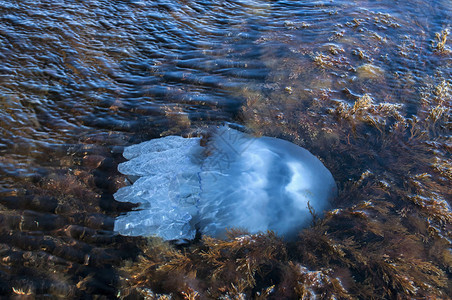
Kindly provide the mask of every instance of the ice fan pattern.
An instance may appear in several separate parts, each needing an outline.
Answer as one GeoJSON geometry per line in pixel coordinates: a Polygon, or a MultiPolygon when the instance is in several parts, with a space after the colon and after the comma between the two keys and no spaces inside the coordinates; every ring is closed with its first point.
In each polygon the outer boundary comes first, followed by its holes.
{"type": "Polygon", "coordinates": [[[329,170],[313,155],[307,150],[285,140],[269,137],[256,137],[225,126],[216,129],[207,139],[207,143],[201,147],[201,137],[185,138],[177,136],[168,136],[125,148],[123,155],[129,160],[119,165],[118,169],[121,173],[138,179],[131,185],[119,189],[114,196],[117,201],[139,203],[139,208],[116,218],[114,229],[122,235],[139,236],[158,236],[166,240],[175,240],[194,239],[197,230],[204,234],[222,238],[228,228],[238,228],[254,233],[272,230],[278,234],[289,238],[295,235],[299,229],[308,224],[312,219],[308,205],[319,213],[328,208],[329,202],[336,194],[336,184],[329,170]]]}

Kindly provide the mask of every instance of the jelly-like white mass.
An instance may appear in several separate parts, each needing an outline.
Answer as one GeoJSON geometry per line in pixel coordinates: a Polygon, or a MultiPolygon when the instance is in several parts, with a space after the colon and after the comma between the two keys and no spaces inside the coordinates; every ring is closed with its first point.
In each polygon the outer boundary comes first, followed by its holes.
{"type": "Polygon", "coordinates": [[[117,201],[140,203],[138,209],[118,217],[115,222],[114,230],[124,235],[139,236],[159,236],[166,240],[174,240],[193,239],[197,230],[204,234],[222,238],[228,228],[241,228],[251,233],[264,232],[270,229],[285,237],[292,237],[312,220],[307,203],[319,213],[328,208],[329,202],[336,194],[336,184],[331,174],[323,164],[307,150],[287,141],[270,137],[257,138],[228,127],[220,127],[211,136],[206,146],[202,147],[200,138],[184,138],[177,136],[170,136],[149,141],[126,148],[123,155],[128,161],[119,165],[118,169],[122,174],[140,177],[130,186],[121,188],[114,196],[117,201]]]}

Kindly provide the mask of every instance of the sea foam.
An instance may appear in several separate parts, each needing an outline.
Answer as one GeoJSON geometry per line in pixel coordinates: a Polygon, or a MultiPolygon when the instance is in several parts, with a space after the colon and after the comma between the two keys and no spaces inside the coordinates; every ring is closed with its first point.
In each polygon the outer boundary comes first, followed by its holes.
{"type": "Polygon", "coordinates": [[[299,229],[307,225],[312,219],[308,206],[320,213],[329,207],[329,201],[336,195],[336,184],[329,170],[313,155],[307,150],[287,141],[270,137],[255,137],[225,126],[217,129],[208,139],[207,145],[201,147],[201,138],[184,138],[177,136],[170,136],[141,143],[126,148],[123,155],[128,161],[119,165],[118,169],[122,174],[139,177],[132,185],[120,188],[114,196],[117,201],[140,203],[138,209],[118,217],[115,222],[114,230],[124,235],[139,236],[158,236],[166,240],[175,240],[194,239],[197,229],[203,234],[223,238],[227,228],[238,228],[254,233],[270,230],[288,238],[295,236],[299,229]]]}

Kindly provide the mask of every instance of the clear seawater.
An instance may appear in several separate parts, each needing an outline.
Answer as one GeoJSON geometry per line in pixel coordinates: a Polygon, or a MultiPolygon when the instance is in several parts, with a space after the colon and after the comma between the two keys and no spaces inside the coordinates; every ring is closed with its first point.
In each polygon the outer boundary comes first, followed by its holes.
{"type": "MultiPolygon", "coordinates": [[[[335,148],[332,141],[353,142],[353,132],[334,131],[341,121],[329,116],[339,102],[351,106],[363,95],[370,95],[374,104],[395,104],[404,118],[410,119],[422,114],[424,92],[441,84],[451,85],[452,63],[450,33],[441,51],[439,36],[451,27],[452,4],[450,0],[367,1],[363,0],[302,1],[232,0],[219,1],[113,0],[0,0],[0,295],[30,294],[79,297],[94,295],[114,297],[120,288],[118,268],[125,260],[136,259],[140,252],[136,238],[118,236],[112,231],[114,218],[133,207],[113,200],[112,194],[125,182],[117,170],[123,147],[170,134],[192,136],[201,128],[228,122],[246,126],[258,132],[283,138],[307,148],[320,157],[343,188],[349,180],[358,180],[366,170],[352,167],[355,154],[335,148]],[[313,133],[311,137],[297,135],[297,127],[313,133]],[[313,129],[331,134],[319,139],[313,129]]],[[[362,130],[369,140],[367,166],[382,182],[405,187],[401,175],[390,165],[409,148],[401,140],[399,150],[380,156],[376,146],[380,130],[362,130]]],[[[442,115],[443,124],[424,143],[444,143],[431,157],[450,164],[450,116],[442,115]]],[[[350,207],[360,201],[342,197],[335,204],[339,208],[350,207]]],[[[440,198],[449,201],[450,191],[440,187],[440,198]]],[[[433,180],[443,187],[451,184],[446,177],[433,180]]],[[[450,95],[442,105],[450,115],[450,95]]],[[[426,164],[420,163],[418,173],[428,172],[426,164]]]]}

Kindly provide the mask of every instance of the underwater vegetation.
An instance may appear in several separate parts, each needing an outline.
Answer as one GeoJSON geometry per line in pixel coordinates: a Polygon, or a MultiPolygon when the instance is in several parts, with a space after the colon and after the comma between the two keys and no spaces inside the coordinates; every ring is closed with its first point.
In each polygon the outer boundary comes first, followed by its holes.
{"type": "MultiPolygon", "coordinates": [[[[116,206],[110,199],[103,199],[101,195],[109,190],[113,192],[121,185],[113,177],[109,178],[110,169],[116,167],[107,148],[100,146],[80,145],[74,149],[64,149],[73,155],[59,162],[61,167],[47,170],[50,173],[30,178],[21,188],[2,190],[0,194],[0,207],[2,211],[0,215],[0,295],[30,299],[42,294],[46,297],[72,299],[89,298],[96,294],[114,296],[116,290],[104,282],[106,277],[114,284],[117,280],[112,266],[119,263],[124,257],[132,257],[139,250],[124,237],[114,235],[110,230],[114,219],[103,212],[116,206]],[[70,171],[65,168],[66,164],[71,166],[70,171]]],[[[118,211],[130,209],[130,205],[117,204],[118,211]]],[[[49,157],[55,156],[58,149],[54,149],[49,157]]],[[[118,142],[111,135],[110,142],[118,142]]]]}
{"type": "Polygon", "coordinates": [[[312,152],[318,153],[334,174],[342,174],[343,178],[338,178],[339,196],[334,202],[335,207],[320,219],[313,210],[312,226],[300,232],[295,242],[286,242],[271,232],[252,235],[242,231],[231,231],[225,240],[204,236],[189,246],[176,249],[166,243],[152,239],[142,245],[143,253],[137,262],[128,262],[123,268],[124,284],[123,295],[139,295],[154,299],[176,298],[185,299],[221,298],[228,299],[333,298],[339,299],[352,298],[368,299],[395,298],[447,298],[451,291],[452,254],[450,248],[452,212],[448,201],[451,197],[450,182],[451,178],[450,137],[442,135],[450,129],[451,90],[448,81],[441,80],[434,85],[427,85],[420,94],[422,99],[417,116],[404,117],[401,105],[378,103],[368,94],[353,97],[353,103],[324,99],[326,114],[322,118],[299,111],[293,112],[304,124],[298,127],[295,121],[280,122],[280,117],[264,107],[245,107],[243,115],[252,110],[254,118],[246,116],[250,127],[262,129],[260,133],[288,137],[303,137],[312,152]],[[318,124],[326,119],[335,126],[327,128],[318,124]],[[267,121],[279,126],[265,127],[267,121]],[[353,178],[346,178],[344,174],[355,174],[353,178]],[[324,138],[330,143],[325,150],[324,138]],[[340,172],[344,167],[350,172],[340,172]],[[430,153],[445,154],[435,156],[430,153]]]}
{"type": "MultiPolygon", "coordinates": [[[[324,51],[300,47],[280,65],[274,66],[261,90],[243,89],[246,99],[239,120],[258,135],[272,136],[293,142],[316,154],[335,177],[340,194],[332,203],[333,208],[321,218],[312,210],[312,226],[299,232],[296,241],[286,242],[272,232],[253,234],[237,230],[230,231],[226,240],[203,236],[186,247],[175,247],[152,238],[141,245],[142,255],[135,261],[129,261],[123,267],[121,296],[154,299],[381,299],[448,299],[452,293],[452,212],[451,208],[452,190],[451,127],[452,91],[450,77],[439,69],[433,74],[425,74],[420,77],[413,76],[410,70],[388,73],[380,47],[384,47],[402,59],[422,50],[411,45],[409,35],[404,42],[385,39],[370,28],[383,24],[392,28],[401,28],[391,16],[380,14],[367,17],[344,26],[331,40],[345,39],[347,30],[363,29],[361,47],[343,42],[344,47],[327,45],[324,51]],[[400,88],[400,94],[387,94],[395,87],[400,88]],[[308,78],[313,72],[318,77],[308,78]]],[[[439,33],[428,55],[446,55],[447,31],[439,33]]],[[[285,41],[289,47],[298,47],[285,41]]]]}
{"type": "Polygon", "coordinates": [[[440,32],[441,33],[436,33],[435,36],[436,39],[433,43],[432,41],[432,46],[435,52],[441,53],[450,52],[450,48],[449,50],[446,46],[448,34],[450,33],[448,29],[445,29],[440,32]]]}
{"type": "Polygon", "coordinates": [[[0,74],[0,298],[137,299],[450,299],[452,294],[451,209],[452,156],[451,123],[452,59],[450,29],[451,2],[447,0],[371,1],[269,1],[265,0],[185,1],[99,1],[0,1],[0,74]],[[275,137],[308,149],[331,171],[338,185],[338,194],[326,210],[310,208],[306,227],[288,242],[275,232],[252,233],[232,228],[223,239],[199,234],[187,245],[175,245],[156,238],[122,236],[114,232],[115,219],[137,209],[137,204],[115,201],[112,195],[125,185],[126,177],[118,172],[124,147],[168,136],[198,137],[206,128],[228,122],[249,128],[256,136],[275,137]]]}

